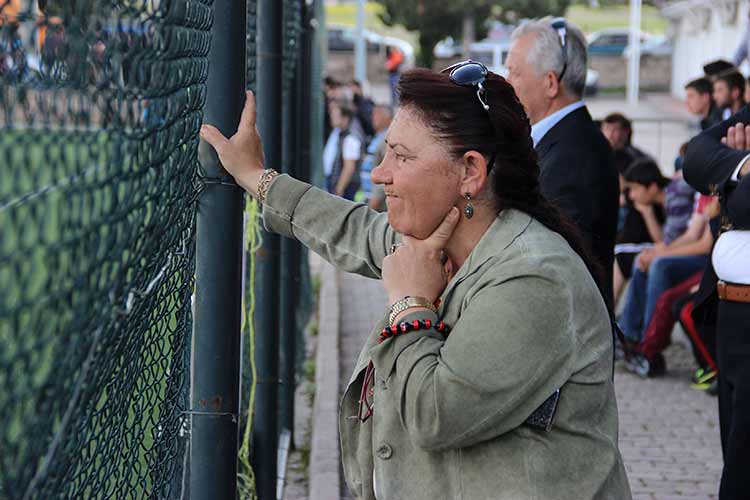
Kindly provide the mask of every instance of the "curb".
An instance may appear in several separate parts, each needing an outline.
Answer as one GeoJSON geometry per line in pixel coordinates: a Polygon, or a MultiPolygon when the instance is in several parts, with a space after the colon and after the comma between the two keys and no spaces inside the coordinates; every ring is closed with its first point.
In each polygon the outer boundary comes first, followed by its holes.
{"type": "Polygon", "coordinates": [[[340,455],[338,431],[339,375],[339,327],[340,307],[338,289],[338,271],[328,263],[323,263],[321,271],[321,285],[319,307],[319,323],[316,356],[315,394],[312,415],[311,449],[309,467],[309,478],[310,500],[327,500],[338,499],[340,495],[340,455]]]}

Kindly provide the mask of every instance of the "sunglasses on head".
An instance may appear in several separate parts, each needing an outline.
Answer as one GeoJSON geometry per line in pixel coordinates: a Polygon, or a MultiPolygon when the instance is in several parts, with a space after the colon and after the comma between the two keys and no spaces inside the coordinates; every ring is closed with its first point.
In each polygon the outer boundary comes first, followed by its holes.
{"type": "Polygon", "coordinates": [[[441,73],[447,73],[451,81],[457,85],[464,86],[477,87],[476,95],[485,111],[489,111],[489,106],[487,100],[486,90],[483,84],[489,72],[486,66],[480,62],[469,60],[459,62],[442,70],[441,73]]]}
{"type": "MultiPolygon", "coordinates": [[[[459,62],[442,70],[441,73],[447,73],[452,83],[462,86],[477,87],[476,95],[484,110],[489,113],[490,108],[487,102],[487,92],[483,85],[489,72],[486,66],[480,62],[469,60],[459,62]]],[[[494,165],[497,153],[493,152],[487,165],[488,173],[494,165]]],[[[494,125],[490,118],[490,125],[494,132],[494,125]]]]}
{"type": "Polygon", "coordinates": [[[567,30],[567,26],[566,22],[564,18],[558,18],[553,20],[550,26],[555,30],[558,35],[560,40],[562,56],[563,60],[563,66],[561,71],[558,77],[558,82],[561,81],[564,75],[567,68],[567,54],[566,46],[567,30]]]}

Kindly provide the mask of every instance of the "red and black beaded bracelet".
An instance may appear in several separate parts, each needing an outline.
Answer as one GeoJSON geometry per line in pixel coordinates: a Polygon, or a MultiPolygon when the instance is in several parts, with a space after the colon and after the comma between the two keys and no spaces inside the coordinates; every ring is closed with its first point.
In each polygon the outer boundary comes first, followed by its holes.
{"type": "MultiPolygon", "coordinates": [[[[402,322],[397,325],[385,327],[380,334],[377,340],[377,343],[381,343],[388,339],[408,332],[425,329],[429,329],[433,327],[432,321],[428,319],[422,320],[414,320],[410,322],[402,322]]],[[[437,331],[447,337],[449,333],[449,330],[446,324],[442,320],[433,326],[437,331]]]]}

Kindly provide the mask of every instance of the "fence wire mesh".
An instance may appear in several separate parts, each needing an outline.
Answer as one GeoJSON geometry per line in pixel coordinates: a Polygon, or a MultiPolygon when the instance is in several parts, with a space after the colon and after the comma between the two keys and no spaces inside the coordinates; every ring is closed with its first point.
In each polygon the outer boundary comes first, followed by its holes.
{"type": "Polygon", "coordinates": [[[0,241],[0,498],[167,498],[179,496],[187,437],[184,412],[188,409],[189,353],[194,265],[194,227],[198,133],[205,96],[212,15],[210,0],[0,0],[0,241]]]}

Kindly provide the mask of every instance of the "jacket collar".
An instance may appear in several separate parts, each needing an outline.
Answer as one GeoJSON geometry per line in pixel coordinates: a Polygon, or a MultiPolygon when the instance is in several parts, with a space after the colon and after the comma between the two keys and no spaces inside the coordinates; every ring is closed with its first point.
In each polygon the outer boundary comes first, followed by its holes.
{"type": "MultiPolygon", "coordinates": [[[[498,255],[512,244],[518,236],[522,234],[531,223],[532,219],[528,214],[514,209],[506,209],[501,211],[477,244],[467,259],[448,284],[441,295],[441,305],[438,312],[439,317],[443,315],[443,310],[456,286],[479,269],[487,262],[498,255]]],[[[387,325],[387,314],[376,327],[367,339],[359,357],[346,389],[356,380],[360,372],[365,369],[369,361],[369,352],[376,344],[377,336],[382,328],[387,325]]],[[[387,366],[386,372],[392,371],[392,366],[387,366]]],[[[396,356],[392,359],[395,363],[396,356]]]]}
{"type": "Polygon", "coordinates": [[[580,120],[591,122],[592,119],[586,106],[585,105],[572,111],[557,122],[543,137],[536,145],[535,149],[540,159],[544,157],[555,144],[560,141],[568,126],[580,120]]]}
{"type": "Polygon", "coordinates": [[[476,271],[491,258],[496,256],[505,249],[528,227],[532,220],[529,215],[514,209],[507,209],[500,212],[461,267],[453,277],[441,295],[441,303],[444,304],[456,286],[468,276],[476,271]]]}

